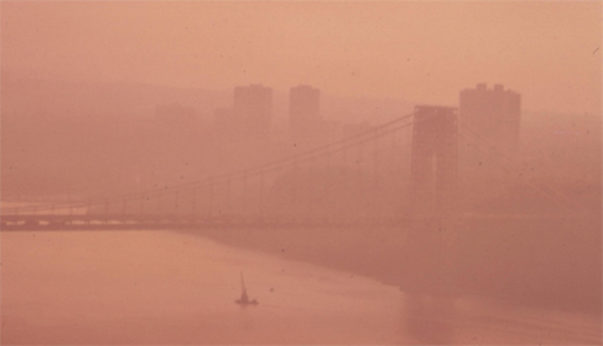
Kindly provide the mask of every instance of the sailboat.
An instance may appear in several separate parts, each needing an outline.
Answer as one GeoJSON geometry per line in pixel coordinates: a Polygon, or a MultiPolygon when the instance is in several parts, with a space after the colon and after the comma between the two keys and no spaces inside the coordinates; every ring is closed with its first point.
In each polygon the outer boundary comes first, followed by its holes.
{"type": "Polygon", "coordinates": [[[258,301],[255,299],[250,300],[248,297],[244,279],[242,272],[240,275],[241,281],[241,285],[242,291],[241,296],[240,298],[235,300],[236,303],[242,306],[253,305],[257,305],[258,301]]]}

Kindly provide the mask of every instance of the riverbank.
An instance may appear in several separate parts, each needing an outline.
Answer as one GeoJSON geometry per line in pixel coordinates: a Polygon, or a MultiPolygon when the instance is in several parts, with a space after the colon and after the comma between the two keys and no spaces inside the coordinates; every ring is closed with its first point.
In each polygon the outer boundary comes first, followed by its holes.
{"type": "MultiPolygon", "coordinates": [[[[515,304],[601,315],[601,246],[600,219],[596,216],[575,218],[515,218],[503,219],[467,218],[442,231],[445,235],[446,267],[451,276],[450,291],[456,295],[481,296],[515,304]]],[[[374,278],[387,284],[397,286],[404,290],[409,286],[405,268],[414,264],[409,263],[408,253],[416,250],[407,238],[410,226],[388,227],[305,228],[300,226],[283,229],[269,228],[251,228],[200,230],[184,230],[183,232],[196,233],[226,244],[276,254],[284,258],[304,261],[374,278]]],[[[424,249],[427,257],[434,250],[424,249]]]]}

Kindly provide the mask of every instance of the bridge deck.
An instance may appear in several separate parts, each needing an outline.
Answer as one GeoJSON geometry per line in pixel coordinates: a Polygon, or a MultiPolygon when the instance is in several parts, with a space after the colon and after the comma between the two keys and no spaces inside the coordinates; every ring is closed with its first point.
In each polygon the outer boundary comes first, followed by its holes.
{"type": "Polygon", "coordinates": [[[70,215],[6,215],[0,216],[0,226],[2,231],[25,230],[59,230],[76,229],[80,230],[115,229],[145,229],[178,228],[232,227],[263,226],[285,227],[298,226],[346,226],[395,225],[403,223],[409,219],[392,217],[382,218],[375,217],[348,219],[344,220],[325,217],[280,217],[240,216],[236,215],[215,217],[192,215],[139,215],[135,214],[125,215],[98,215],[92,214],[70,215]]]}

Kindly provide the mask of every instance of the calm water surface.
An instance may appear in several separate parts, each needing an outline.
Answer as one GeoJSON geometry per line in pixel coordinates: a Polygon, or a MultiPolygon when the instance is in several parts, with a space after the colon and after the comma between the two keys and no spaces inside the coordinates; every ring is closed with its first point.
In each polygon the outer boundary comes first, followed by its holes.
{"type": "Polygon", "coordinates": [[[424,298],[410,299],[397,289],[360,276],[221,245],[194,234],[169,231],[47,231],[43,232],[2,232],[2,343],[57,343],[62,344],[105,343],[229,343],[281,344],[286,343],[369,343],[373,344],[450,342],[517,343],[600,343],[600,328],[597,319],[591,316],[533,309],[514,308],[473,298],[449,300],[424,298]],[[239,272],[244,272],[250,297],[260,300],[259,306],[242,308],[234,303],[240,292],[239,272]]]}

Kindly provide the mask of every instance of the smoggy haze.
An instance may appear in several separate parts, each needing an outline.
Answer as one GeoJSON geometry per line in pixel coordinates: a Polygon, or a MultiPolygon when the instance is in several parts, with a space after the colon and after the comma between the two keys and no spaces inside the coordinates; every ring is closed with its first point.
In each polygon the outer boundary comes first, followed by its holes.
{"type": "Polygon", "coordinates": [[[440,1],[261,1],[1,1],[0,103],[0,343],[25,344],[602,344],[601,122],[602,1],[440,1]]]}
{"type": "Polygon", "coordinates": [[[278,89],[286,89],[303,81],[337,94],[400,98],[413,102],[426,102],[455,105],[460,88],[481,81],[496,81],[520,90],[524,96],[524,109],[543,110],[578,113],[600,111],[601,44],[601,4],[597,2],[449,2],[360,2],[356,3],[322,2],[243,3],[239,2],[88,2],[30,2],[2,1],[2,70],[28,77],[57,79],[143,82],[161,85],[229,89],[233,86],[258,81],[278,89]]]}

